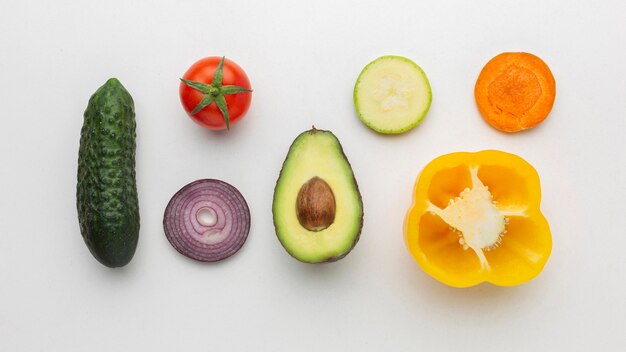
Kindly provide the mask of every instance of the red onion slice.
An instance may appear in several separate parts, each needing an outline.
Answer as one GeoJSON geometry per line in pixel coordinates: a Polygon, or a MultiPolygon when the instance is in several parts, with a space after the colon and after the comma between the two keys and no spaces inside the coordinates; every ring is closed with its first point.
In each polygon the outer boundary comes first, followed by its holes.
{"type": "Polygon", "coordinates": [[[183,255],[196,260],[206,262],[215,262],[231,256],[241,248],[246,240],[250,229],[250,213],[247,203],[239,191],[230,184],[216,179],[201,179],[188,184],[178,191],[169,202],[165,210],[163,224],[166,237],[174,248],[183,255]]]}

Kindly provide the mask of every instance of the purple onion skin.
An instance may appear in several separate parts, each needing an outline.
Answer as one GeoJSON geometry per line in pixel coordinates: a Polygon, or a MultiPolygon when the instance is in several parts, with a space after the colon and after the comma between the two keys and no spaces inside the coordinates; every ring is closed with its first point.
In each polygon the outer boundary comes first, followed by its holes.
{"type": "Polygon", "coordinates": [[[166,236],[171,245],[180,253],[192,259],[204,262],[217,262],[232,256],[242,247],[247,238],[251,223],[249,208],[244,198],[236,188],[224,181],[213,179],[200,179],[186,185],[177,192],[169,202],[164,212],[163,225],[166,236]],[[208,225],[200,223],[197,214],[203,209],[208,209],[215,216],[215,223],[208,225]]]}

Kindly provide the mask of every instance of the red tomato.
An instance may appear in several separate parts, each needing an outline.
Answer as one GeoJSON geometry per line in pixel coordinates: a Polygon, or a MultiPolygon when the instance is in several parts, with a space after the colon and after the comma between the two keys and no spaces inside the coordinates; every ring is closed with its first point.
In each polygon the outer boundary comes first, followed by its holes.
{"type": "MultiPolygon", "coordinates": [[[[215,101],[194,114],[191,113],[198,105],[206,94],[189,86],[189,85],[181,81],[179,91],[181,102],[188,115],[197,123],[209,129],[216,130],[222,130],[227,128],[226,120],[215,101]]],[[[183,79],[196,82],[212,85],[214,75],[222,58],[220,57],[208,57],[200,60],[193,64],[183,76],[183,79]]],[[[224,95],[228,111],[230,126],[242,119],[248,110],[251,102],[251,92],[240,92],[238,93],[224,95]]],[[[234,62],[224,58],[222,86],[238,86],[250,90],[251,86],[248,77],[241,67],[234,62]]]]}

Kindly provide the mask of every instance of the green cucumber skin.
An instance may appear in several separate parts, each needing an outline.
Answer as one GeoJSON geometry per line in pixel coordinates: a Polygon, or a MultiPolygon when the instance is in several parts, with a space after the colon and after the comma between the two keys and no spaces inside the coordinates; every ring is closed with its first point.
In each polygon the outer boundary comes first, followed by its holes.
{"type": "Polygon", "coordinates": [[[77,206],[80,229],[83,238],[90,251],[99,262],[108,267],[120,267],[128,264],[134,255],[139,237],[139,213],[135,171],[136,125],[133,98],[117,79],[111,78],[92,95],[85,111],[79,149],[77,187],[77,206]]]}

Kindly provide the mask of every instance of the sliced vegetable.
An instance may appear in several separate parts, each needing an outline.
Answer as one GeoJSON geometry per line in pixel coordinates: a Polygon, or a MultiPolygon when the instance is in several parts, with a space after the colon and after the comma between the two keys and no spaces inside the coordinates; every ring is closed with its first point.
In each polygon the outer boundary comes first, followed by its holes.
{"type": "Polygon", "coordinates": [[[200,179],[185,186],[174,195],[166,207],[163,223],[166,236],[174,248],[183,255],[199,261],[210,262],[218,261],[231,256],[241,248],[246,240],[250,229],[250,213],[247,203],[239,191],[228,183],[213,179],[200,179]]]}
{"type": "Polygon", "coordinates": [[[477,80],[475,88],[475,97],[478,108],[484,119],[493,127],[503,132],[516,132],[534,127],[546,119],[553,106],[556,93],[556,87],[555,80],[548,66],[538,57],[532,54],[520,52],[499,54],[488,62],[482,70],[477,80]]]}
{"type": "Polygon", "coordinates": [[[182,77],[179,90],[182,105],[190,117],[200,125],[213,130],[229,129],[231,125],[242,119],[248,110],[251,102],[251,86],[248,77],[241,67],[234,62],[223,57],[207,57],[193,64],[182,77]]]}
{"type": "Polygon", "coordinates": [[[538,175],[534,168],[519,156],[498,151],[490,150],[474,153],[455,153],[442,156],[432,161],[424,168],[417,181],[413,192],[414,202],[405,219],[405,238],[408,249],[425,272],[445,284],[456,287],[469,287],[485,281],[501,286],[513,286],[529,281],[541,272],[551,252],[552,242],[549,225],[540,210],[541,189],[538,175]]]}
{"type": "Polygon", "coordinates": [[[409,59],[398,56],[383,56],[368,64],[361,72],[354,87],[354,102],[357,113],[362,122],[375,131],[386,134],[396,134],[405,132],[413,128],[420,123],[427,113],[431,104],[432,96],[429,82],[423,70],[415,63],[409,59]]]}
{"type": "Polygon", "coordinates": [[[354,248],[360,237],[363,223],[363,201],[352,168],[337,137],[331,131],[319,130],[314,127],[300,134],[292,143],[284,162],[275,186],[272,210],[275,229],[278,239],[288,253],[300,262],[313,263],[332,262],[342,259],[354,248]]]}

